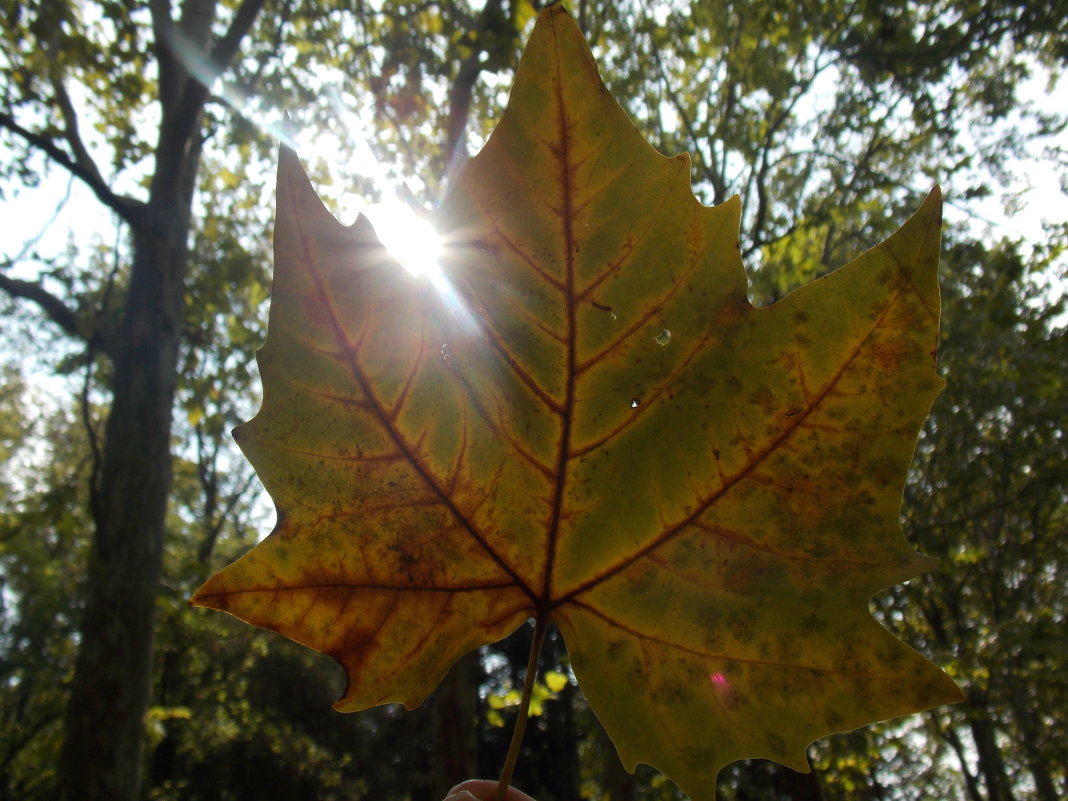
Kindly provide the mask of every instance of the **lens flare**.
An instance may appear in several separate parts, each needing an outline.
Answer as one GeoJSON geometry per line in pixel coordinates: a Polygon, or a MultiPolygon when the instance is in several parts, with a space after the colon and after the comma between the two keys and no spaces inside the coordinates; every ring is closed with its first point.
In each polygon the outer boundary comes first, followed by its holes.
{"type": "Polygon", "coordinates": [[[369,207],[366,212],[382,244],[396,260],[413,276],[425,275],[433,281],[440,276],[443,242],[431,224],[402,203],[380,204],[369,207]]]}

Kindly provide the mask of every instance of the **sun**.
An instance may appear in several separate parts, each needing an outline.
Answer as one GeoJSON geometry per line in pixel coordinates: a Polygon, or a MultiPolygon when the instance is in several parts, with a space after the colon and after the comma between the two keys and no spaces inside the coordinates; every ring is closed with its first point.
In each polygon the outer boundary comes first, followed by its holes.
{"type": "Polygon", "coordinates": [[[399,201],[388,203],[376,204],[365,209],[364,213],[370,221],[381,243],[393,258],[413,277],[426,279],[436,289],[446,307],[466,331],[479,331],[479,325],[445,274],[441,263],[446,251],[445,241],[423,214],[399,201]]]}
{"type": "Polygon", "coordinates": [[[378,204],[365,211],[382,244],[397,261],[413,276],[426,276],[435,283],[441,276],[441,260],[444,248],[442,239],[430,223],[408,206],[400,202],[378,204]]]}

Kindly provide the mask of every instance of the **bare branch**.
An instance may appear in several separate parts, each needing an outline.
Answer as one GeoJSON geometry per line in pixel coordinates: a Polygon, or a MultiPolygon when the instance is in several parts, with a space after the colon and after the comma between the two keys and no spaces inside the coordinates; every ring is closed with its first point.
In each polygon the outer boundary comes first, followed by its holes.
{"type": "MultiPolygon", "coordinates": [[[[12,278],[0,269],[0,291],[6,292],[12,298],[28,300],[35,304],[66,334],[85,343],[91,355],[95,353],[113,354],[114,333],[104,320],[104,316],[118,267],[118,262],[109,276],[104,295],[104,300],[94,319],[90,320],[47,289],[41,282],[12,278]]],[[[6,260],[0,267],[5,269],[17,260],[6,260]]]]}
{"type": "Polygon", "coordinates": [[[8,130],[48,156],[53,161],[67,170],[88,186],[102,203],[117,214],[124,221],[130,224],[136,224],[138,215],[144,204],[136,199],[115,193],[101,178],[97,171],[88,169],[69,154],[59,147],[52,138],[29,130],[21,125],[8,112],[0,112],[0,127],[8,130]]]}
{"type": "Polygon", "coordinates": [[[658,71],[660,85],[667,95],[686,132],[697,158],[697,166],[704,175],[705,179],[712,185],[716,202],[723,202],[719,199],[725,192],[722,177],[715,172],[705,156],[702,144],[703,137],[699,136],[682,101],[674,90],[665,70],[656,42],[650,39],[652,55],[658,71]]]}
{"type": "Polygon", "coordinates": [[[35,235],[25,240],[22,247],[18,253],[6,261],[4,267],[32,258],[34,252],[50,228],[59,218],[70,198],[75,179],[72,175],[68,176],[67,185],[63,197],[56,203],[51,216],[40,228],[35,235]]]}
{"type": "MultiPolygon", "coordinates": [[[[768,126],[760,149],[759,168],[750,174],[749,186],[755,185],[758,202],[756,211],[750,229],[749,237],[751,241],[757,241],[763,238],[770,211],[770,201],[767,184],[768,175],[774,163],[771,156],[776,136],[793,113],[795,107],[810,89],[823,68],[813,71],[809,77],[798,84],[794,89],[794,93],[780,109],[768,126]]],[[[800,75],[802,55],[798,55],[794,62],[792,72],[800,75]]]]}

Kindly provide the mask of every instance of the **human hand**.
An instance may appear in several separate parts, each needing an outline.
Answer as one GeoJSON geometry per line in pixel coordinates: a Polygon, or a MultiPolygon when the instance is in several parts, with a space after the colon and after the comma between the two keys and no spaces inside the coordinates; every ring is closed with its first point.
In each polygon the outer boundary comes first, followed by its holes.
{"type": "MultiPolygon", "coordinates": [[[[453,787],[448,793],[445,801],[495,801],[499,785],[498,781],[482,780],[467,780],[453,787]]],[[[504,801],[535,801],[530,796],[513,787],[508,787],[504,797],[504,801]]]]}

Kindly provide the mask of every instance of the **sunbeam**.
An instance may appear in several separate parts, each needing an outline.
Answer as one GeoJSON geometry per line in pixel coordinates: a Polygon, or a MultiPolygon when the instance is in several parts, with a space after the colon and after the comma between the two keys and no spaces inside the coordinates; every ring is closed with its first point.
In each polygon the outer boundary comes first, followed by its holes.
{"type": "Polygon", "coordinates": [[[374,204],[365,210],[382,244],[397,261],[413,276],[427,275],[433,282],[441,273],[440,261],[443,251],[443,243],[433,226],[405,204],[395,200],[391,203],[374,204]]]}

